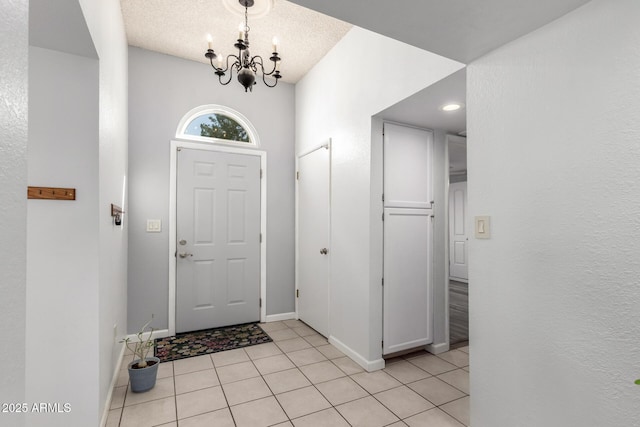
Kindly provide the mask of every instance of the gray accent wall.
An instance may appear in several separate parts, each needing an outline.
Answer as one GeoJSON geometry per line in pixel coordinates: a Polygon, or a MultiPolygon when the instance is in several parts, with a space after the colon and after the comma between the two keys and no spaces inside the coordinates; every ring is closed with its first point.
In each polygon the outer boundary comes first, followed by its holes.
{"type": "Polygon", "coordinates": [[[210,66],[133,47],[129,47],[129,206],[126,215],[129,229],[128,298],[128,332],[133,333],[154,315],[153,327],[157,329],[168,329],[169,210],[170,142],[174,138],[178,124],[187,112],[196,107],[208,104],[224,105],[241,113],[253,124],[259,136],[261,145],[258,149],[267,152],[267,294],[266,309],[267,315],[293,312],[295,308],[294,297],[294,163],[294,85],[279,83],[276,88],[267,88],[260,80],[252,92],[246,93],[235,79],[227,86],[220,85],[210,66]],[[159,233],[146,233],[146,219],[161,219],[163,230],[159,233]]]}

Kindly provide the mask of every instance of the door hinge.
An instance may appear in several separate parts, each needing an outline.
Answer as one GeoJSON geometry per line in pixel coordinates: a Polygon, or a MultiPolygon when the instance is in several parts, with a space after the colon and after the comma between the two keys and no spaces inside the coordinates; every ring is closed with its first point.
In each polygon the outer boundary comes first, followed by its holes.
{"type": "Polygon", "coordinates": [[[264,178],[263,177],[263,169],[260,169],[260,179],[264,178]]]}
{"type": "Polygon", "coordinates": [[[299,180],[300,173],[298,170],[296,173],[296,180],[299,180]]]}
{"type": "Polygon", "coordinates": [[[381,343],[381,347],[384,348],[384,342],[382,339],[381,343]]]}
{"type": "Polygon", "coordinates": [[[261,309],[262,305],[262,300],[260,297],[259,302],[259,306],[261,309]]]}
{"type": "Polygon", "coordinates": [[[384,213],[382,213],[382,221],[384,221],[384,213]]]}
{"type": "Polygon", "coordinates": [[[381,283],[382,281],[382,286],[384,286],[384,278],[382,278],[381,283]]]}
{"type": "Polygon", "coordinates": [[[384,193],[382,193],[382,200],[384,203],[385,200],[384,193]]]}
{"type": "Polygon", "coordinates": [[[296,298],[299,298],[299,289],[297,289],[296,292],[296,298]]]}
{"type": "Polygon", "coordinates": [[[262,233],[260,233],[259,238],[260,243],[262,243],[263,239],[262,233]]]}

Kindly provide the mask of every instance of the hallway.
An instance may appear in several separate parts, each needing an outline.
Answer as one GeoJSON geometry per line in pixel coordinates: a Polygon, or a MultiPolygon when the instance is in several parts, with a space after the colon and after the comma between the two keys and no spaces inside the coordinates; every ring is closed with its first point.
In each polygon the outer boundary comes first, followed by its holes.
{"type": "Polygon", "coordinates": [[[270,426],[388,426],[460,427],[469,425],[469,367],[468,346],[435,356],[423,351],[388,360],[384,370],[368,373],[327,342],[324,338],[298,320],[261,324],[275,342],[160,364],[156,387],[147,393],[135,394],[128,391],[127,354],[123,363],[108,418],[107,427],[146,426],[184,427],[211,426],[265,427],[270,426]]]}

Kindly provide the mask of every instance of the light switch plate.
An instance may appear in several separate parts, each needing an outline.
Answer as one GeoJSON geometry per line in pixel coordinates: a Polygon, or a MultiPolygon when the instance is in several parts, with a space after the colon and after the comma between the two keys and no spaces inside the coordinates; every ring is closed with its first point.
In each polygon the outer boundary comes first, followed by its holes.
{"type": "Polygon", "coordinates": [[[490,216],[475,216],[475,239],[487,239],[491,238],[491,231],[490,216]]]}
{"type": "Polygon", "coordinates": [[[147,222],[146,232],[161,232],[162,230],[161,224],[161,220],[159,219],[148,219],[147,222]]]}

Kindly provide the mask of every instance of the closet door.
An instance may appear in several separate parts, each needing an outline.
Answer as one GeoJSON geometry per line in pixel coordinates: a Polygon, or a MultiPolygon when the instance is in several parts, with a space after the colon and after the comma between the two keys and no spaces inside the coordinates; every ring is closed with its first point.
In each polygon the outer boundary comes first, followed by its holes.
{"type": "Polygon", "coordinates": [[[330,254],[329,250],[330,158],[330,151],[328,147],[318,149],[299,158],[298,167],[298,230],[297,261],[298,265],[297,284],[297,306],[298,318],[324,336],[329,337],[329,260],[330,254]]]}
{"type": "Polygon", "coordinates": [[[426,130],[385,123],[384,128],[384,207],[431,209],[432,193],[432,132],[426,130]]]}
{"type": "Polygon", "coordinates": [[[433,272],[432,239],[433,230],[432,175],[432,151],[433,137],[430,131],[392,124],[384,124],[384,241],[383,324],[383,355],[430,344],[433,339],[432,276],[433,272]]]}
{"type": "Polygon", "coordinates": [[[431,288],[432,262],[432,227],[431,210],[423,209],[387,208],[385,212],[384,237],[384,289],[383,354],[388,354],[432,343],[432,292],[431,288]]]}

